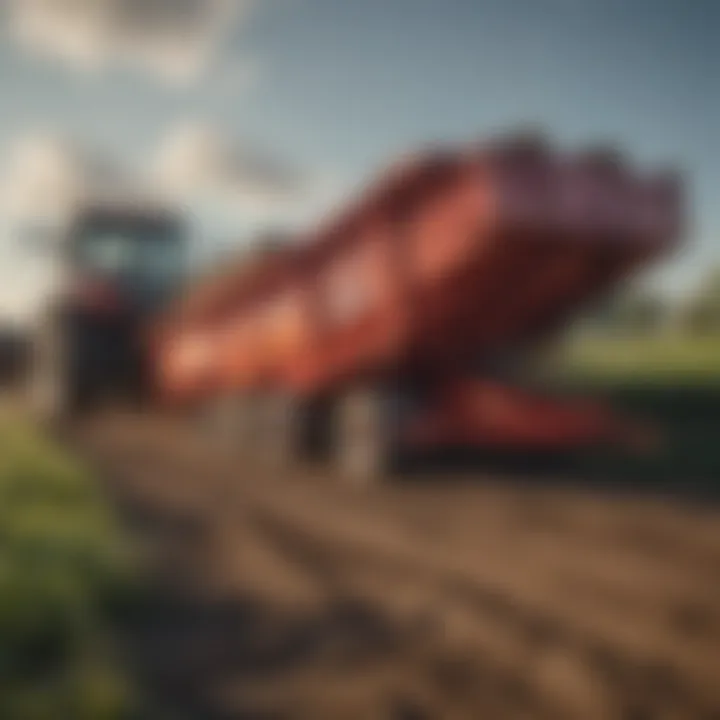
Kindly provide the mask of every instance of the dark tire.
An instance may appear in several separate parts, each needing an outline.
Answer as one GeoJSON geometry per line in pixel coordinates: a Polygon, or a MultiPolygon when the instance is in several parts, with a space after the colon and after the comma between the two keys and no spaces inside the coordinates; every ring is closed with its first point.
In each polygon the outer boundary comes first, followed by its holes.
{"type": "Polygon", "coordinates": [[[54,319],[49,319],[42,323],[34,335],[32,346],[28,379],[28,395],[30,410],[34,418],[40,422],[53,425],[71,420],[88,406],[90,398],[89,378],[83,371],[81,360],[82,349],[78,330],[67,323],[54,319]]]}
{"type": "Polygon", "coordinates": [[[211,442],[224,450],[250,459],[254,457],[257,446],[258,424],[256,401],[253,396],[233,395],[223,395],[215,398],[209,402],[203,410],[200,418],[202,431],[211,442]]]}
{"type": "Polygon", "coordinates": [[[255,410],[257,423],[255,440],[254,444],[257,461],[263,469],[273,472],[291,471],[305,456],[303,442],[305,431],[305,421],[304,404],[289,393],[278,391],[265,394],[258,398],[255,410]]]}
{"type": "Polygon", "coordinates": [[[343,481],[356,486],[367,486],[383,481],[397,469],[399,449],[398,440],[399,419],[396,410],[395,394],[379,386],[352,390],[337,402],[334,428],[334,446],[337,469],[343,481]]]}

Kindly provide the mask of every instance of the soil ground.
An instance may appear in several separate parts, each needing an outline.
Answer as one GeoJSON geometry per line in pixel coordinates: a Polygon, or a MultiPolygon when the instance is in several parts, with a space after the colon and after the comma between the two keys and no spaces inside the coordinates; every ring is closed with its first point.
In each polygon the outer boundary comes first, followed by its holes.
{"type": "Polygon", "coordinates": [[[144,416],[108,415],[73,430],[73,442],[98,467],[121,519],[140,548],[153,589],[140,608],[122,622],[122,646],[149,697],[151,718],[187,719],[276,718],[362,720],[573,718],[584,719],[720,719],[720,516],[714,505],[584,487],[580,478],[572,484],[489,475],[425,477],[363,489],[344,486],[323,472],[306,469],[287,477],[260,471],[227,449],[211,448],[186,427],[144,416]]]}

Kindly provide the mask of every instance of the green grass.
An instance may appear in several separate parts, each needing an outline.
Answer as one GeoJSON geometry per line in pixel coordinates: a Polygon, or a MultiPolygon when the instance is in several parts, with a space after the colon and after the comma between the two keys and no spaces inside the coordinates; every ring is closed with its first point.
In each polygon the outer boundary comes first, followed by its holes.
{"type": "Polygon", "coordinates": [[[616,339],[583,338],[567,345],[560,356],[561,367],[570,374],[585,378],[626,381],[630,380],[648,383],[658,382],[678,384],[720,384],[720,338],[710,338],[656,337],[658,338],[616,339]]]}
{"type": "Polygon", "coordinates": [[[85,469],[29,427],[0,421],[0,718],[7,720],[113,720],[127,717],[130,711],[129,690],[113,655],[107,624],[111,609],[132,588],[132,574],[125,547],[112,522],[95,483],[85,469]]]}
{"type": "Polygon", "coordinates": [[[610,451],[590,455],[582,460],[586,470],[624,479],[677,486],[692,485],[701,490],[720,496],[720,443],[718,433],[718,420],[720,416],[720,338],[694,339],[675,337],[620,339],[581,338],[562,348],[548,365],[551,377],[582,393],[606,398],[619,413],[646,420],[656,426],[663,438],[659,450],[645,457],[633,457],[610,451]]]}

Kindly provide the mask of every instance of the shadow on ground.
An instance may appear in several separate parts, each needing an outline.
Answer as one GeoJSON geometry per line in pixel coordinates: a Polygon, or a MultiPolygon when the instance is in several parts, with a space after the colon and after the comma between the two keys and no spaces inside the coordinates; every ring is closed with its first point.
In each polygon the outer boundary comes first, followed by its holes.
{"type": "MultiPolygon", "coordinates": [[[[372,533],[375,501],[384,499],[381,487],[366,506],[353,492],[327,493],[332,500],[306,522],[292,523],[284,511],[274,512],[273,492],[282,492],[295,477],[269,487],[258,504],[238,494],[230,508],[220,486],[235,474],[203,474],[203,469],[180,471],[180,463],[163,463],[138,451],[127,462],[128,479],[106,474],[114,504],[129,533],[149,549],[149,589],[117,612],[117,635],[148,701],[143,720],[354,719],[420,720],[447,716],[503,718],[530,717],[591,717],[599,703],[610,703],[607,718],[661,717],[659,707],[682,710],[678,717],[702,717],[707,704],[663,656],[631,657],[600,633],[583,632],[563,615],[543,609],[521,592],[511,591],[492,574],[471,578],[447,565],[429,563],[406,550],[419,526],[407,526],[401,513],[394,531],[402,535],[402,544],[369,542],[342,543],[333,529],[344,513],[356,523],[363,516],[372,533]],[[279,567],[288,574],[298,573],[316,590],[319,599],[298,607],[272,582],[279,567]],[[271,552],[253,565],[253,580],[263,587],[257,597],[232,584],[237,571],[248,574],[244,556],[236,554],[243,540],[271,552]],[[422,594],[421,613],[398,616],[397,596],[422,594]],[[218,592],[205,586],[205,568],[217,559],[224,579],[218,592]],[[321,525],[330,513],[333,521],[319,536],[314,522],[321,525]],[[450,623],[458,621],[463,631],[448,639],[450,623]],[[141,476],[132,476],[133,463],[143,467],[141,476]]],[[[609,541],[638,551],[639,556],[678,558],[679,567],[691,557],[704,577],[716,571],[716,554],[681,551],[674,536],[651,532],[626,537],[611,523],[609,541]]],[[[564,517],[547,516],[533,504],[498,534],[498,540],[533,530],[533,522],[564,537],[564,517]]],[[[714,617],[689,604],[674,621],[681,623],[682,644],[714,631],[714,617]]],[[[558,484],[558,465],[540,466],[531,459],[514,457],[510,465],[524,482],[558,484]]],[[[600,597],[597,582],[584,582],[582,573],[562,576],[555,590],[560,601],[583,592],[600,597]]],[[[421,517],[436,517],[438,494],[434,493],[388,493],[387,498],[414,500],[421,517]]],[[[605,586],[611,616],[627,598],[605,586]]],[[[297,496],[310,502],[326,497],[321,484],[297,496]]],[[[567,544],[573,546],[575,523],[568,524],[567,544]]],[[[568,482],[588,484],[587,476],[575,480],[568,468],[568,482]]],[[[406,479],[423,483],[423,472],[406,479]]],[[[448,471],[442,473],[443,483],[455,476],[448,471]]]]}
{"type": "MultiPolygon", "coordinates": [[[[137,675],[152,704],[163,708],[163,717],[193,720],[263,720],[273,718],[297,717],[298,708],[285,707],[284,684],[293,682],[293,677],[321,671],[329,675],[357,672],[386,658],[404,641],[398,632],[367,607],[350,601],[338,603],[314,617],[275,612],[252,600],[212,603],[182,597],[174,593],[161,593],[145,600],[135,613],[123,617],[121,629],[137,675]],[[212,691],[221,689],[224,684],[233,685],[233,696],[223,703],[212,691]],[[243,694],[249,698],[260,695],[260,699],[242,699],[243,694]]],[[[400,719],[426,717],[418,707],[411,714],[412,699],[396,698],[397,712],[386,717],[400,719]]]]}
{"type": "Polygon", "coordinates": [[[547,453],[455,452],[406,462],[401,475],[403,481],[415,482],[432,481],[442,472],[443,482],[454,477],[465,480],[501,475],[531,483],[607,489],[622,493],[654,494],[682,500],[718,503],[720,499],[720,386],[670,385],[617,383],[604,386],[572,385],[563,389],[572,393],[605,398],[619,414],[640,419],[656,428],[660,437],[658,447],[642,454],[608,448],[565,453],[547,453]]]}

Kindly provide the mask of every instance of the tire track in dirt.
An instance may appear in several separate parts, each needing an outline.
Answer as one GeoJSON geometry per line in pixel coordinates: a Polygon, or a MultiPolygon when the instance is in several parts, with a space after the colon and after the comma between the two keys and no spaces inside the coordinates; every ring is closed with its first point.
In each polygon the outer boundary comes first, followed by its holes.
{"type": "MultiPolygon", "coordinates": [[[[584,533],[580,522],[557,523],[527,522],[521,491],[516,490],[515,498],[484,488],[476,488],[476,497],[465,504],[465,512],[446,518],[435,508],[429,518],[427,508],[417,507],[412,502],[394,503],[391,508],[374,494],[364,503],[361,497],[355,501],[363,504],[363,511],[376,516],[392,517],[397,525],[406,524],[408,534],[432,538],[433,542],[448,548],[453,545],[465,552],[470,548],[488,549],[499,536],[503,538],[502,548],[494,551],[508,554],[507,561],[540,564],[572,590],[591,592],[604,597],[608,603],[624,606],[628,610],[635,606],[644,614],[650,609],[684,632],[692,630],[696,635],[708,634],[720,626],[720,555],[714,565],[715,573],[708,573],[703,563],[695,563],[692,552],[686,552],[679,563],[661,553],[636,553],[632,544],[614,536],[611,527],[603,533],[584,533]]],[[[715,544],[720,546],[720,529],[715,525],[715,544]]],[[[585,512],[586,517],[594,511],[590,506],[585,512]]]]}
{"type": "MultiPolygon", "coordinates": [[[[428,548],[411,548],[398,539],[383,535],[376,524],[372,539],[354,531],[345,517],[342,527],[323,528],[325,533],[331,533],[332,541],[318,529],[318,517],[298,517],[298,513],[285,511],[279,521],[277,504],[265,508],[268,517],[273,517],[275,531],[285,535],[287,548],[311,547],[313,552],[335,559],[337,566],[349,566],[354,574],[363,563],[373,565],[375,574],[399,577],[410,574],[424,596],[440,595],[443,611],[460,604],[467,616],[490,618],[497,626],[510,625],[520,632],[525,646],[529,649],[546,646],[551,652],[570,653],[590,667],[590,673],[582,680],[583,671],[575,668],[576,681],[587,685],[592,681],[588,675],[598,675],[605,682],[634,684],[645,705],[659,703],[665,710],[674,705],[689,709],[697,698],[696,716],[701,717],[718,707],[715,672],[706,673],[708,659],[688,654],[680,661],[651,636],[644,632],[628,636],[629,628],[619,623],[617,618],[594,618],[583,608],[576,608],[557,595],[549,594],[532,579],[527,582],[506,571],[480,572],[458,561],[439,556],[428,548]]],[[[385,597],[395,588],[396,583],[385,586],[385,597]]],[[[618,713],[609,713],[601,717],[617,717],[618,713]]],[[[581,715],[590,717],[586,707],[581,715]]]]}
{"type": "MultiPolygon", "coordinates": [[[[719,588],[700,573],[686,573],[684,566],[674,568],[666,563],[647,561],[644,566],[636,560],[630,564],[622,554],[622,548],[613,548],[614,554],[602,549],[578,547],[571,537],[548,537],[523,528],[522,523],[497,522],[487,526],[465,528],[459,534],[463,541],[454,545],[448,543],[446,537],[432,536],[431,541],[433,549],[441,548],[450,556],[461,556],[470,561],[477,560],[477,553],[489,555],[484,562],[508,567],[526,565],[530,566],[529,572],[539,568],[544,580],[558,579],[560,587],[564,584],[580,586],[581,580],[589,593],[601,595],[603,603],[621,606],[624,615],[632,615],[634,610],[641,610],[640,617],[633,619],[633,624],[662,623],[668,619],[661,601],[672,601],[676,595],[678,603],[683,597],[705,603],[705,607],[699,606],[698,610],[714,610],[719,588]]],[[[404,531],[402,518],[394,517],[377,505],[370,512],[361,503],[361,498],[355,497],[353,503],[356,512],[362,512],[376,525],[381,517],[395,529],[404,531]]],[[[335,506],[320,494],[306,503],[325,508],[324,516],[332,517],[335,506]]],[[[697,628],[707,631],[709,627],[697,628]]]]}
{"type": "Polygon", "coordinates": [[[659,607],[686,597],[702,606],[712,599],[714,577],[702,577],[703,563],[696,563],[698,549],[715,553],[715,537],[704,524],[685,535],[692,522],[685,510],[639,504],[638,523],[651,536],[681,538],[673,547],[685,560],[674,581],[663,563],[613,528],[627,528],[633,513],[620,501],[558,493],[524,495],[523,489],[384,488],[361,494],[307,477],[272,479],[211,452],[181,430],[120,424],[99,430],[79,442],[101,454],[118,477],[108,483],[145,516],[147,531],[169,536],[155,561],[186,593],[188,586],[207,603],[214,597],[242,599],[241,619],[220,619],[210,632],[168,628],[191,647],[204,646],[189,665],[175,652],[176,670],[156,659],[155,667],[183,682],[196,705],[235,708],[225,717],[239,717],[250,700],[258,717],[333,717],[351,707],[358,717],[486,717],[709,718],[720,709],[720,686],[717,636],[702,628],[695,640],[664,627],[659,607]],[[539,498],[546,507],[529,522],[534,499],[539,498]],[[614,554],[623,567],[612,566],[614,554]]]}

